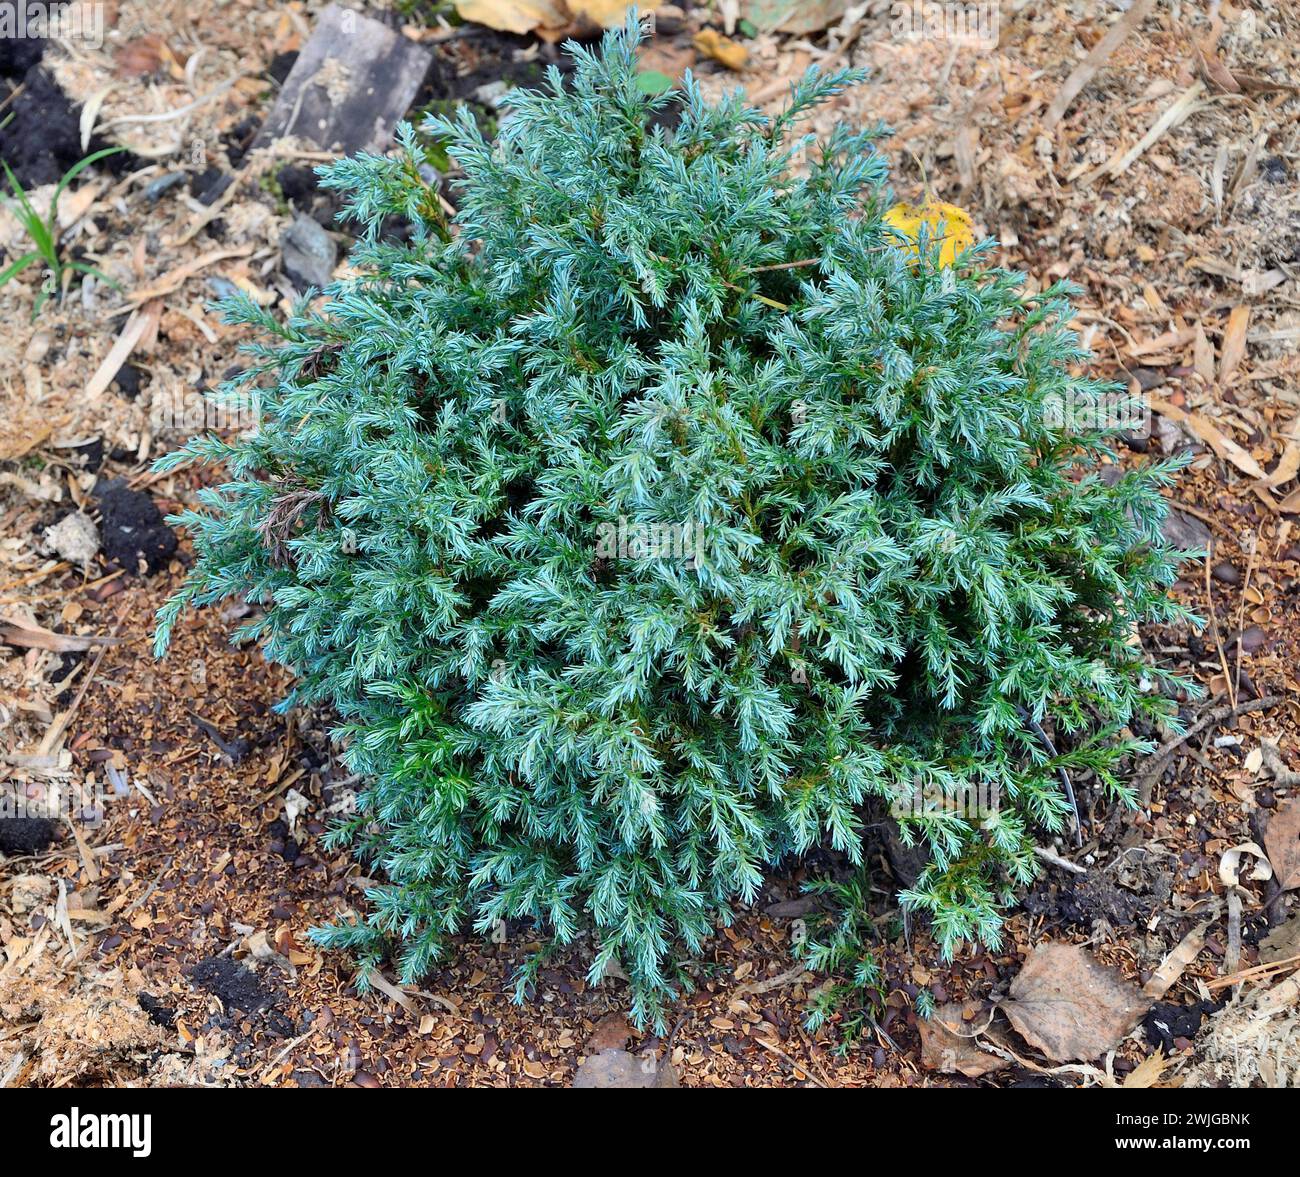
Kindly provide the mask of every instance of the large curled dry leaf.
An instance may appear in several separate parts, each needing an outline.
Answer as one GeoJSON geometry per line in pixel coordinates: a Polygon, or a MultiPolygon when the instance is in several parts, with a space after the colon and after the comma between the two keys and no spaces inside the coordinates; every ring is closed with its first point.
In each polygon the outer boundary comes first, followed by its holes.
{"type": "Polygon", "coordinates": [[[987,1015],[971,1018],[979,1012],[969,1003],[954,1002],[937,1007],[930,1019],[918,1019],[917,1024],[921,1041],[921,1064],[928,1069],[951,1073],[959,1073],[969,1078],[978,1078],[1009,1066],[1009,1061],[997,1055],[982,1050],[976,1042],[976,1034],[982,1024],[987,1024],[987,1015]]]}
{"type": "Polygon", "coordinates": [[[1078,945],[1042,944],[1029,955],[1002,1007],[1015,1028],[1025,1039],[1054,1061],[1092,1060],[1115,1048],[1151,1004],[1136,989],[1078,945]]]}
{"type": "MultiPolygon", "coordinates": [[[[584,26],[616,27],[624,22],[630,5],[619,0],[456,0],[457,13],[463,20],[484,25],[497,30],[519,34],[535,32],[549,40],[578,31],[584,26]]],[[[640,0],[636,7],[642,15],[654,11],[660,0],[640,0]]]]}
{"type": "Polygon", "coordinates": [[[1283,890],[1291,890],[1300,887],[1300,798],[1293,797],[1279,805],[1269,820],[1265,836],[1265,846],[1274,875],[1283,890]]]}

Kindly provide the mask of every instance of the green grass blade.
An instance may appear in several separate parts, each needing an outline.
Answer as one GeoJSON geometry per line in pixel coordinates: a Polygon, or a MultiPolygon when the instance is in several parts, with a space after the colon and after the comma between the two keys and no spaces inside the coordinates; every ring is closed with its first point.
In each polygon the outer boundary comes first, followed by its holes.
{"type": "Polygon", "coordinates": [[[117,290],[122,290],[121,285],[96,268],[85,263],[77,262],[67,262],[64,267],[84,274],[93,276],[107,285],[117,290]]]}
{"type": "Polygon", "coordinates": [[[125,149],[119,146],[99,150],[87,156],[71,167],[63,176],[58,183],[51,199],[48,221],[49,228],[53,233],[58,201],[62,194],[73,180],[85,169],[99,160],[111,155],[119,153],[125,149]]]}
{"type": "Polygon", "coordinates": [[[5,202],[7,207],[11,208],[41,254],[52,265],[56,265],[55,242],[45,224],[32,205],[24,189],[6,161],[0,161],[11,190],[18,203],[16,207],[7,197],[5,202]]]}
{"type": "Polygon", "coordinates": [[[34,261],[40,260],[41,256],[38,251],[31,251],[18,258],[0,273],[0,288],[34,261]]]}

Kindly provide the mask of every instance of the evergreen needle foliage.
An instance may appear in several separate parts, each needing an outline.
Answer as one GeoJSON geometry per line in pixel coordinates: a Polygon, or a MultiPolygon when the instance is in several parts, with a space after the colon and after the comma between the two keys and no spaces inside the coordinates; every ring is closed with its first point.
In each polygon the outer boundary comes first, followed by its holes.
{"type": "Polygon", "coordinates": [[[160,467],[197,459],[226,468],[229,479],[182,516],[198,551],[191,579],[160,613],[159,650],[182,609],[244,592],[265,610],[240,631],[298,674],[291,703],[326,699],[341,714],[349,764],[369,780],[356,817],[334,833],[387,876],[362,915],[318,934],[372,965],[396,945],[403,981],[419,979],[455,933],[531,918],[559,944],[594,935],[593,980],[616,960],[630,978],[636,1016],[655,1018],[730,905],[755,899],[767,867],[821,844],[860,859],[865,807],[996,781],[1002,804],[987,817],[903,805],[902,837],[927,846],[931,865],[904,896],[950,950],[968,940],[996,941],[1000,910],[1033,874],[1033,833],[1069,823],[1059,769],[1124,799],[1116,768],[1140,746],[1125,725],[1170,714],[1172,687],[1130,641],[1136,624],[1179,616],[1165,592],[1177,565],[1158,532],[1171,466],[1156,463],[1109,484],[1095,471],[1109,432],[1060,421],[1059,405],[1100,405],[1114,390],[1077,375],[1088,358],[1068,329],[1067,290],[1026,294],[1019,276],[981,267],[983,246],[940,268],[937,242],[902,248],[881,221],[891,202],[875,130],[836,130],[820,148],[797,126],[855,76],[809,72],[775,120],[733,98],[711,107],[689,79],[680,95],[649,95],[637,81],[633,24],[592,52],[572,46],[577,72],[548,93],[516,92],[496,143],[485,142],[471,116],[430,122],[464,172],[454,234],[425,182],[415,132],[404,127],[398,155],[344,159],[323,172],[367,229],[353,259],[362,272],[283,324],[245,299],[227,311],[267,337],[225,396],[260,397],[261,429],[232,441],[200,436],[160,467]],[[379,225],[396,212],[415,226],[408,244],[382,240],[379,225]],[[1024,718],[1055,728],[1063,749],[1051,758],[1024,718]],[[676,100],[683,114],[670,133],[652,117],[676,100]]]}

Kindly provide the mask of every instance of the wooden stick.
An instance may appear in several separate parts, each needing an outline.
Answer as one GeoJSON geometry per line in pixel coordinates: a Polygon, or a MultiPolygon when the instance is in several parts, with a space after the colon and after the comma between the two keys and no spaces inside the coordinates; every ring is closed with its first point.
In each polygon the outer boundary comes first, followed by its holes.
{"type": "Polygon", "coordinates": [[[1162,771],[1170,758],[1182,745],[1212,725],[1217,724],[1230,717],[1271,708],[1287,701],[1287,696],[1275,695],[1234,705],[1216,707],[1205,714],[1183,734],[1173,738],[1151,755],[1149,765],[1138,779],[1138,788],[1143,787],[1162,771]]]}

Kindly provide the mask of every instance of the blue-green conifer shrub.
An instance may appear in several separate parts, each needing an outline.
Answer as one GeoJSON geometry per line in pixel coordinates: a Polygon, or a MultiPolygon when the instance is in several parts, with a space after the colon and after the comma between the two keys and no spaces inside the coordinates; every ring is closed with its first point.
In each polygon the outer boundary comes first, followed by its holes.
{"type": "Polygon", "coordinates": [[[239,633],[296,673],[290,704],[324,700],[338,712],[348,764],[367,781],[356,813],[330,836],[353,846],[380,880],[362,913],[318,934],[372,966],[392,952],[407,983],[427,972],[454,935],[533,920],[551,944],[589,937],[592,979],[623,969],[637,1017],[655,1019],[684,979],[684,963],[778,863],[820,845],[860,858],[868,809],[890,808],[904,840],[924,846],[930,865],[902,897],[946,946],[997,939],[1000,912],[1034,873],[1033,842],[1074,822],[1063,778],[1105,801],[1126,798],[1120,768],[1183,685],[1144,660],[1135,627],[1182,616],[1167,594],[1178,561],[1159,535],[1171,466],[1157,462],[1108,480],[1117,390],[1088,378],[1063,287],[1030,294],[1020,276],[989,267],[984,245],[941,267],[939,241],[900,242],[881,221],[891,202],[876,129],[835,131],[820,144],[800,129],[809,111],[856,78],[810,72],[779,117],[766,117],[736,96],[711,106],[689,78],[677,94],[651,96],[637,82],[634,25],[590,51],[574,46],[575,72],[546,92],[514,92],[496,142],[485,142],[471,116],[431,125],[463,172],[454,219],[445,216],[411,127],[391,157],[359,155],[322,172],[364,229],[350,277],[282,322],[245,299],[227,307],[232,320],[258,329],[252,363],[222,394],[258,401],[261,426],[232,440],[202,435],[161,464],[199,460],[226,472],[184,515],[197,555],[187,583],[159,614],[159,650],[183,609],[242,593],[261,607],[239,633]],[[975,811],[943,802],[972,792],[998,800],[975,811]],[[380,234],[395,213],[413,226],[406,242],[380,234]]]}

